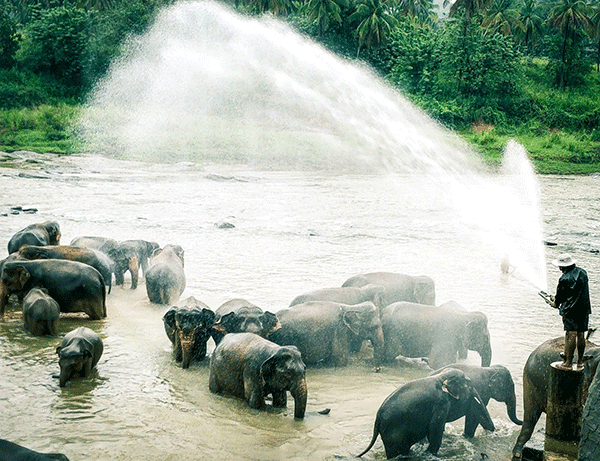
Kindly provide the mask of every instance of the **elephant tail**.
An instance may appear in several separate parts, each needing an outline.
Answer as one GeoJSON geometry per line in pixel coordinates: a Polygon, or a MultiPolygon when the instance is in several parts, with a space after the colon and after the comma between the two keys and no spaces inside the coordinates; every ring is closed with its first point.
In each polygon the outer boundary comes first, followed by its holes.
{"type": "Polygon", "coordinates": [[[379,434],[379,418],[377,418],[375,422],[373,434],[372,438],[369,445],[364,451],[357,455],[357,457],[361,457],[365,454],[372,448],[376,441],[379,434]]]}

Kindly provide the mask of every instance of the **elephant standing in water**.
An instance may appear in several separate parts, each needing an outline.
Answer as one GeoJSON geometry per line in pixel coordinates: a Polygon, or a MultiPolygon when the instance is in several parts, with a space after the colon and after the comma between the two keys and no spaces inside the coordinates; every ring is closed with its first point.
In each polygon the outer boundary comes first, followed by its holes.
{"type": "Polygon", "coordinates": [[[89,265],[73,261],[50,259],[49,260],[15,261],[7,261],[3,263],[0,285],[0,316],[4,315],[4,310],[10,295],[16,294],[21,300],[31,288],[38,287],[45,288],[50,296],[59,304],[61,312],[85,312],[92,320],[98,320],[106,317],[106,297],[104,279],[98,271],[89,265]]]}
{"type": "Polygon", "coordinates": [[[60,376],[59,387],[64,387],[68,381],[75,377],[86,377],[97,364],[103,352],[103,343],[97,333],[90,329],[85,327],[80,327],[66,334],[56,351],[59,356],[60,376]]]}
{"type": "Polygon", "coordinates": [[[430,442],[427,451],[435,455],[440,448],[446,423],[449,419],[451,409],[455,401],[464,401],[472,413],[472,417],[480,421],[485,429],[494,431],[494,425],[487,409],[479,397],[475,388],[463,371],[449,368],[435,375],[409,381],[386,398],[377,412],[372,439],[368,447],[358,456],[362,456],[372,448],[378,436],[381,435],[387,459],[409,455],[410,449],[414,444],[425,438],[430,442]]]}
{"type": "Polygon", "coordinates": [[[358,275],[350,278],[343,283],[342,287],[361,287],[370,284],[382,286],[386,289],[382,299],[382,306],[386,306],[395,302],[406,301],[420,304],[435,305],[435,282],[431,277],[425,276],[414,276],[389,272],[376,272],[358,275]]]}
{"type": "MultiPolygon", "coordinates": [[[[560,353],[564,351],[564,336],[546,341],[537,347],[529,356],[523,371],[523,404],[524,412],[522,428],[513,449],[513,461],[521,460],[524,445],[528,442],[542,413],[546,413],[547,397],[547,390],[550,372],[550,366],[553,362],[562,361],[560,353]]],[[[591,358],[586,365],[585,375],[587,385],[591,383],[600,354],[600,347],[586,339],[586,348],[585,355],[591,358]],[[594,368],[590,372],[588,364],[593,364],[594,368]]]]}
{"type": "Polygon", "coordinates": [[[19,231],[12,236],[8,243],[8,250],[9,254],[15,253],[24,245],[33,245],[37,246],[54,245],[59,245],[61,236],[59,224],[55,221],[46,221],[42,223],[32,224],[19,231]]]}
{"type": "Polygon", "coordinates": [[[12,442],[0,438],[0,460],[3,461],[69,461],[65,455],[57,453],[50,453],[46,454],[37,452],[24,447],[12,442]]]}
{"type": "Polygon", "coordinates": [[[213,339],[217,345],[226,333],[240,333],[245,332],[258,334],[260,336],[267,338],[281,326],[276,315],[270,312],[266,311],[244,299],[237,298],[226,301],[216,311],[216,321],[214,326],[213,339]]]}
{"type": "Polygon", "coordinates": [[[158,304],[166,304],[170,305],[176,303],[186,287],[186,279],[184,271],[184,251],[182,247],[178,245],[167,245],[161,250],[156,250],[153,255],[146,276],[146,289],[150,302],[158,304]]]}
{"type": "Polygon", "coordinates": [[[386,361],[393,362],[398,356],[411,357],[428,357],[429,367],[436,369],[457,361],[459,352],[464,348],[478,352],[481,358],[481,366],[490,366],[492,354],[489,331],[487,325],[487,317],[482,312],[460,312],[432,306],[406,302],[398,302],[387,306],[382,312],[382,324],[385,341],[385,351],[384,356],[386,361]]]}
{"type": "Polygon", "coordinates": [[[344,366],[348,364],[353,339],[370,340],[374,350],[374,365],[378,366],[381,362],[384,344],[382,328],[378,310],[372,302],[366,302],[355,305],[348,305],[326,301],[314,301],[297,305],[291,308],[278,311],[277,315],[281,324],[281,328],[273,333],[269,338],[279,345],[294,345],[299,349],[305,362],[310,365],[325,363],[332,363],[336,366],[344,366]]]}
{"type": "Polygon", "coordinates": [[[298,420],[304,418],[307,401],[307,389],[305,377],[305,365],[297,348],[293,346],[280,346],[253,333],[233,333],[225,336],[213,352],[210,362],[209,385],[210,392],[228,394],[246,400],[250,407],[256,409],[265,409],[265,396],[272,393],[273,407],[287,407],[287,391],[289,390],[295,402],[294,415],[298,420]]]}
{"type": "Polygon", "coordinates": [[[112,261],[108,256],[98,250],[82,247],[77,247],[62,245],[40,246],[31,246],[27,245],[20,248],[17,254],[20,258],[29,260],[40,259],[61,259],[80,262],[92,266],[103,276],[105,284],[108,288],[110,294],[112,282],[112,261]]]}
{"type": "Polygon", "coordinates": [[[309,292],[298,296],[290,303],[290,307],[311,301],[328,301],[351,305],[359,304],[368,301],[373,302],[379,309],[383,308],[383,297],[385,294],[385,288],[380,285],[369,284],[359,287],[354,286],[325,288],[309,292]]]}
{"type": "Polygon", "coordinates": [[[205,358],[207,350],[207,342],[212,333],[212,328],[215,318],[215,313],[205,304],[197,300],[193,297],[189,297],[182,305],[171,307],[164,315],[163,320],[166,333],[173,345],[175,358],[177,362],[181,361],[182,368],[188,368],[192,360],[202,361],[205,358]]]}
{"type": "Polygon", "coordinates": [[[56,335],[58,330],[58,324],[60,313],[60,308],[57,302],[48,295],[48,291],[44,288],[41,289],[36,287],[31,289],[24,298],[23,303],[23,319],[25,329],[35,336],[52,335],[56,335]]]}
{"type": "MultiPolygon", "coordinates": [[[[501,365],[495,365],[488,367],[483,367],[459,363],[455,363],[430,373],[430,376],[439,374],[450,368],[462,370],[471,381],[474,387],[477,391],[482,403],[487,406],[488,402],[492,397],[495,401],[506,403],[507,413],[511,421],[519,426],[523,422],[516,417],[516,399],[514,383],[509,370],[505,367],[501,365]]],[[[473,413],[465,401],[458,400],[453,403],[446,421],[449,422],[454,421],[463,416],[466,416],[465,421],[464,436],[469,438],[473,437],[477,428],[480,423],[479,419],[473,413]]]]}
{"type": "Polygon", "coordinates": [[[127,240],[119,242],[113,247],[108,250],[108,255],[114,262],[115,285],[124,285],[124,276],[125,272],[129,271],[131,276],[131,289],[137,289],[139,278],[139,269],[140,267],[145,278],[149,265],[149,260],[155,250],[159,249],[158,243],[141,240],[127,240]]]}

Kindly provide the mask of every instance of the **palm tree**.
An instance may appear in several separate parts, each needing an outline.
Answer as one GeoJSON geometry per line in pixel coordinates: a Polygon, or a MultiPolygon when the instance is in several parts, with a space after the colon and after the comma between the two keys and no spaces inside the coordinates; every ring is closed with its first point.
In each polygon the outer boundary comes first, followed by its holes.
{"type": "Polygon", "coordinates": [[[600,2],[597,1],[595,5],[592,6],[592,11],[590,19],[591,19],[592,23],[591,35],[597,39],[597,54],[596,61],[597,71],[600,71],[600,2]]]}
{"type": "Polygon", "coordinates": [[[523,35],[520,28],[516,31],[528,53],[530,44],[534,44],[543,33],[543,21],[537,13],[537,0],[525,0],[520,11],[520,19],[525,28],[523,35]]]}
{"type": "Polygon", "coordinates": [[[550,11],[549,22],[552,26],[558,29],[563,38],[563,42],[561,52],[562,69],[559,76],[559,85],[563,88],[565,83],[564,78],[567,67],[567,47],[569,38],[574,43],[580,29],[592,29],[592,21],[590,17],[590,7],[582,0],[559,0],[550,11]]]}
{"type": "Polygon", "coordinates": [[[433,0],[399,0],[397,7],[398,13],[402,16],[406,16],[412,19],[413,22],[417,21],[421,23],[430,22],[432,18],[434,5],[433,0]]]}
{"type": "Polygon", "coordinates": [[[397,20],[391,13],[391,9],[393,0],[359,0],[353,13],[349,17],[350,21],[359,23],[356,30],[358,41],[357,59],[362,47],[373,48],[385,44],[389,36],[393,29],[397,24],[397,20]]]}
{"type": "Polygon", "coordinates": [[[519,18],[519,14],[517,10],[513,8],[512,0],[494,0],[481,25],[489,31],[498,32],[504,36],[512,36],[516,27],[525,33],[525,27],[519,18]]]}
{"type": "Polygon", "coordinates": [[[348,3],[347,0],[309,0],[301,9],[309,21],[317,22],[319,38],[325,33],[333,22],[342,23],[342,19],[341,15],[342,7],[347,7],[348,3]]]}

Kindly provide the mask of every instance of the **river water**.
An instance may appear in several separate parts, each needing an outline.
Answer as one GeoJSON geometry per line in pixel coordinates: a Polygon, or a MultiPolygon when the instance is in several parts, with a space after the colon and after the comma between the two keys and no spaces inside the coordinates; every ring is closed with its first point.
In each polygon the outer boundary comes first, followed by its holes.
{"type": "MultiPolygon", "coordinates": [[[[38,213],[0,216],[0,247],[4,249],[13,233],[31,223],[55,218],[60,224],[65,245],[80,235],[101,235],[119,240],[140,239],[179,244],[185,249],[187,285],[183,298],[192,295],[214,308],[231,298],[242,297],[272,312],[286,307],[296,295],[315,289],[341,285],[347,277],[370,270],[430,275],[436,282],[438,304],[453,299],[470,310],[482,310],[489,318],[494,363],[506,365],[514,376],[518,397],[518,415],[522,415],[522,368],[530,352],[543,341],[563,334],[560,317],[537,296],[537,288],[518,272],[501,274],[498,248],[442,198],[443,192],[431,187],[417,174],[330,174],[320,171],[271,171],[242,167],[188,163],[156,164],[107,159],[99,156],[58,157],[37,154],[11,168],[0,168],[0,214],[17,205],[38,208],[38,213]],[[225,220],[236,227],[224,230],[215,225],[225,220]]],[[[408,380],[422,376],[426,371],[386,367],[374,374],[364,356],[355,358],[349,367],[307,370],[309,397],[305,420],[293,420],[291,397],[286,411],[255,412],[236,399],[212,395],[208,389],[208,361],[183,370],[175,363],[161,319],[166,307],[149,303],[143,281],[137,290],[130,290],[126,280],[125,288],[115,287],[107,299],[108,317],[101,322],[78,318],[61,318],[60,337],[33,337],[25,332],[18,312],[9,311],[0,325],[0,436],[40,451],[62,451],[72,460],[321,460],[350,459],[365,448],[371,438],[375,413],[386,396],[408,380]],[[56,349],[62,335],[81,324],[98,331],[106,346],[94,375],[59,389],[56,349]],[[329,416],[316,413],[330,407],[329,416]]],[[[545,239],[558,245],[542,246],[550,293],[560,274],[549,262],[560,253],[568,250],[589,273],[593,306],[598,306],[600,223],[597,216],[600,177],[539,176],[540,214],[545,239]]],[[[483,452],[492,460],[508,459],[519,429],[509,421],[503,405],[491,400],[488,407],[498,429],[490,434],[479,428],[473,441],[462,439],[462,420],[447,425],[439,456],[449,460],[481,459],[483,452]]],[[[380,439],[364,459],[386,459],[380,439]]],[[[421,444],[413,447],[414,460],[432,459],[421,444]]],[[[478,356],[471,351],[467,361],[477,364],[478,356]]],[[[594,310],[591,325],[598,324],[598,310],[594,310]]],[[[543,425],[540,421],[536,438],[540,437],[543,425]]]]}

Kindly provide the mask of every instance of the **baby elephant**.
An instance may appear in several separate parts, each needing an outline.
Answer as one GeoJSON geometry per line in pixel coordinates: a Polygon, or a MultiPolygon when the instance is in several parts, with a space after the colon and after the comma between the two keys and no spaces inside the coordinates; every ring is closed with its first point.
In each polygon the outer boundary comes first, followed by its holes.
{"type": "Polygon", "coordinates": [[[0,438],[0,461],[69,461],[65,455],[56,453],[51,453],[47,454],[36,452],[12,442],[0,438]]]}
{"type": "Polygon", "coordinates": [[[164,315],[163,320],[166,333],[170,340],[173,344],[175,359],[182,362],[182,368],[188,368],[192,360],[202,361],[206,357],[208,339],[210,339],[215,318],[215,313],[206,305],[191,296],[180,306],[173,306],[164,315]]]}
{"type": "Polygon", "coordinates": [[[25,329],[35,336],[52,335],[56,335],[57,333],[60,310],[58,303],[50,296],[45,288],[32,288],[23,299],[23,319],[25,329]]]}
{"type": "Polygon", "coordinates": [[[429,444],[427,451],[435,455],[440,448],[446,422],[454,401],[465,401],[471,406],[485,429],[493,430],[494,426],[489,414],[469,379],[462,370],[448,368],[434,376],[430,376],[410,381],[388,396],[377,412],[372,440],[367,448],[358,457],[362,456],[371,449],[380,434],[388,459],[409,455],[411,446],[427,437],[429,444]]]}
{"type": "Polygon", "coordinates": [[[209,388],[211,392],[229,394],[246,400],[250,407],[256,409],[265,409],[265,396],[272,394],[274,407],[286,407],[287,401],[287,393],[288,389],[295,401],[294,417],[298,419],[304,418],[307,401],[307,388],[305,378],[305,365],[298,350],[295,346],[279,346],[253,333],[231,333],[226,335],[213,352],[210,363],[209,388]]]}
{"type": "Polygon", "coordinates": [[[91,329],[84,327],[80,327],[66,334],[61,344],[56,351],[59,356],[60,376],[60,387],[64,387],[69,380],[76,377],[86,377],[97,364],[103,352],[103,344],[101,338],[91,329]]]}

